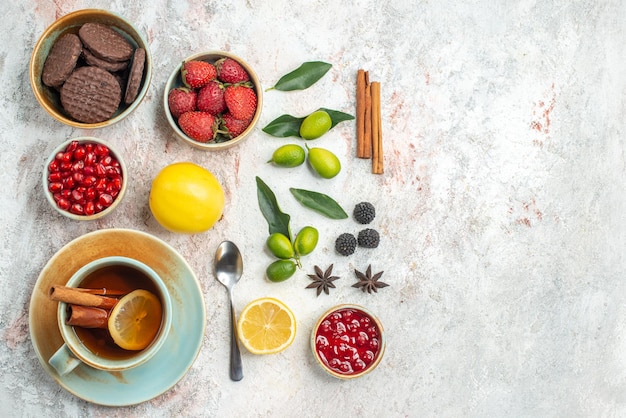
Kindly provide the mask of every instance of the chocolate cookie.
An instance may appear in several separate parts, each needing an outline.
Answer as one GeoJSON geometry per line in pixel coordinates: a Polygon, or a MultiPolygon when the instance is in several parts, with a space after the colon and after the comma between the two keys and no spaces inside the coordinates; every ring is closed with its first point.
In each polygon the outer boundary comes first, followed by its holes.
{"type": "Polygon", "coordinates": [[[132,103],[137,96],[143,75],[146,54],[144,48],[137,48],[134,53],[130,73],[126,87],[124,102],[128,104],[132,103]]]}
{"type": "Polygon", "coordinates": [[[128,67],[128,61],[110,61],[99,58],[92,53],[87,49],[83,49],[82,54],[85,61],[88,65],[95,66],[99,67],[110,72],[115,72],[123,70],[128,67]]]}
{"type": "Polygon", "coordinates": [[[57,88],[63,84],[73,71],[83,48],[81,41],[77,35],[68,33],[60,37],[53,45],[47,57],[42,70],[42,81],[46,86],[57,88]]]}
{"type": "Polygon", "coordinates": [[[121,101],[121,88],[119,83],[113,75],[105,70],[92,66],[85,66],[75,70],[62,86],[60,94],[61,102],[67,114],[78,121],[86,123],[98,123],[110,119],[118,108],[121,101]]]}
{"type": "Polygon", "coordinates": [[[99,23],[86,23],[81,26],[78,34],[85,46],[96,56],[102,59],[110,61],[125,61],[130,59],[133,53],[133,47],[121,34],[110,27],[99,23]]]}

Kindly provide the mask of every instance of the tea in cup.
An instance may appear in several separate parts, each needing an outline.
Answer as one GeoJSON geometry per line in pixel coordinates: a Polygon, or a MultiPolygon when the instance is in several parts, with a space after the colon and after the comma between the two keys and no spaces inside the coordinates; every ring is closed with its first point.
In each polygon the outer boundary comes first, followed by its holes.
{"type": "Polygon", "coordinates": [[[121,371],[139,366],[147,361],[161,348],[167,337],[172,321],[172,304],[166,285],[154,270],[138,260],[120,256],[112,256],[95,260],[80,268],[70,279],[65,286],[56,286],[50,289],[50,298],[59,302],[57,314],[59,329],[65,344],[49,359],[49,363],[61,375],[69,373],[82,363],[94,368],[107,371],[121,371]]]}

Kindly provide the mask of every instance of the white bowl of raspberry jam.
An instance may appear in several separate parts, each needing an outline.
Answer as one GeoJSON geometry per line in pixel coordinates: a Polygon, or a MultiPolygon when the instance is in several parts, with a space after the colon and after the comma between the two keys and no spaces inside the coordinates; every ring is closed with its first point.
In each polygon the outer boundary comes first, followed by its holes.
{"type": "Polygon", "coordinates": [[[45,195],[50,204],[62,215],[75,220],[93,220],[101,218],[112,212],[120,202],[125,194],[127,182],[127,171],[125,163],[120,154],[111,144],[100,139],[92,137],[78,137],[64,142],[54,149],[45,164],[42,178],[45,195]]]}
{"type": "Polygon", "coordinates": [[[376,316],[361,306],[349,304],[344,304],[332,308],[323,314],[319,319],[313,329],[311,337],[311,346],[314,357],[322,369],[334,377],[341,379],[353,379],[364,375],[375,369],[382,359],[385,349],[385,337],[382,325],[376,316]]]}

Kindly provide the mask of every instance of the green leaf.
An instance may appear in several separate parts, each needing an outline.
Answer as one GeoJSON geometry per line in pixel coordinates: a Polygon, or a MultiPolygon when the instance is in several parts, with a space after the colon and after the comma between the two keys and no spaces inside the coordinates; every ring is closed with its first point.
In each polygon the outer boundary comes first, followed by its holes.
{"type": "MultiPolygon", "coordinates": [[[[299,118],[288,114],[284,114],[275,119],[262,129],[262,131],[275,137],[288,137],[293,136],[300,137],[299,130],[300,130],[300,126],[305,117],[301,117],[299,118]]],[[[354,116],[343,112],[325,108],[320,108],[317,110],[322,110],[328,113],[331,118],[331,129],[339,123],[345,121],[354,119],[354,116]]]]}
{"type": "Polygon", "coordinates": [[[339,123],[344,121],[351,120],[355,119],[355,117],[349,114],[342,112],[330,109],[325,108],[321,108],[317,110],[322,110],[328,113],[331,118],[332,123],[331,124],[331,129],[339,123]]]}
{"type": "Polygon", "coordinates": [[[291,239],[290,226],[289,227],[290,216],[282,212],[279,206],[273,191],[257,176],[256,178],[257,188],[257,196],[260,209],[268,224],[270,235],[276,232],[281,233],[291,239]]]}
{"type": "Polygon", "coordinates": [[[331,219],[344,219],[348,217],[347,213],[343,209],[334,199],[327,195],[318,192],[301,189],[290,188],[290,190],[293,195],[302,205],[311,209],[331,219]]]}
{"type": "Polygon", "coordinates": [[[262,129],[267,134],[277,137],[282,137],[299,136],[299,132],[300,126],[304,118],[297,118],[288,114],[284,114],[275,119],[262,129]]]}
{"type": "Polygon", "coordinates": [[[333,65],[319,61],[314,61],[312,62],[305,62],[295,70],[281,77],[275,85],[267,89],[266,91],[274,89],[282,91],[304,90],[312,85],[324,76],[330,69],[333,65]]]}

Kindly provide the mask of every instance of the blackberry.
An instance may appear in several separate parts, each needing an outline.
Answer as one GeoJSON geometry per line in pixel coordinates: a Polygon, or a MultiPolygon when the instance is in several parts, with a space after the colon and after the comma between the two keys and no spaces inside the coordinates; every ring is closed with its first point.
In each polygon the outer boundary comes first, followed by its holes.
{"type": "Polygon", "coordinates": [[[353,254],[356,248],[357,244],[357,239],[352,234],[348,233],[342,233],[336,240],[335,244],[335,248],[338,253],[342,255],[347,256],[353,254]]]}
{"type": "Polygon", "coordinates": [[[375,208],[371,203],[367,202],[361,202],[356,205],[353,212],[353,216],[355,220],[361,224],[369,224],[375,217],[375,208]]]}
{"type": "Polygon", "coordinates": [[[380,239],[379,234],[376,230],[369,228],[361,230],[358,234],[358,244],[360,247],[371,248],[376,248],[379,244],[380,239]]]}

